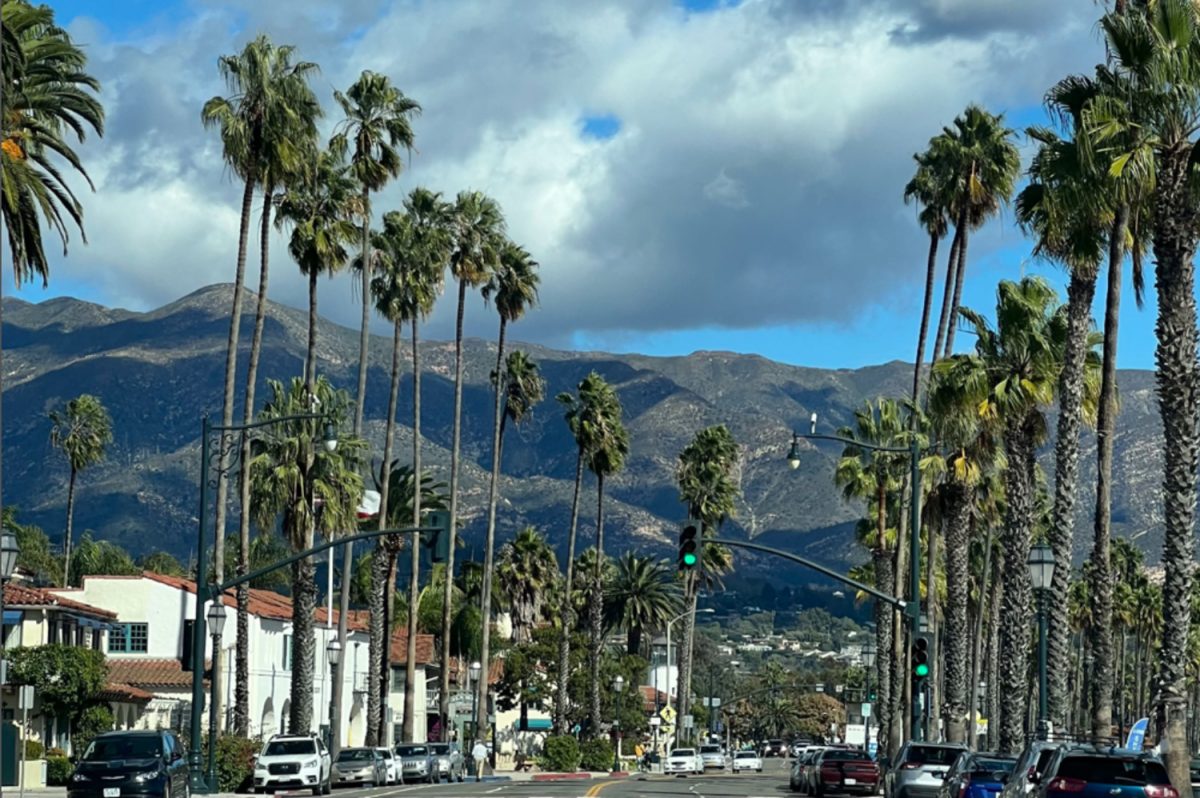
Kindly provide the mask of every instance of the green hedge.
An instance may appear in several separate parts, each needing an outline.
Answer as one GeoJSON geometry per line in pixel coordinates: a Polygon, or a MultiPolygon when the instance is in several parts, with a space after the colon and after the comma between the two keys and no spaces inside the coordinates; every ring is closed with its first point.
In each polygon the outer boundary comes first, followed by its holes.
{"type": "Polygon", "coordinates": [[[39,760],[43,758],[45,754],[45,749],[43,744],[36,740],[30,739],[25,740],[25,754],[24,758],[26,761],[39,760]]]}
{"type": "MultiPolygon", "coordinates": [[[[262,745],[258,740],[248,739],[231,734],[219,736],[217,743],[215,763],[219,792],[233,792],[252,787],[253,769],[253,758],[261,749],[262,745]]],[[[202,761],[207,762],[207,744],[202,749],[202,761]]]]}
{"type": "Polygon", "coordinates": [[[65,786],[73,770],[73,766],[65,756],[48,756],[46,760],[47,762],[47,786],[65,786]]]}
{"type": "Polygon", "coordinates": [[[607,738],[599,738],[585,741],[580,748],[580,766],[584,771],[603,772],[611,771],[614,755],[613,746],[607,738]]]}
{"type": "Polygon", "coordinates": [[[578,742],[574,736],[548,736],[544,744],[542,756],[537,760],[542,770],[557,772],[574,772],[578,769],[580,762],[580,750],[578,742]]]}

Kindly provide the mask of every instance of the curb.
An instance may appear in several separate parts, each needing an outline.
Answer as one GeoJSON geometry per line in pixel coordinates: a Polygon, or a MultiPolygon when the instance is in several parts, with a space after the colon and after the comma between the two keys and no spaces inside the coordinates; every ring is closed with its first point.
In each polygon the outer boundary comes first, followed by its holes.
{"type": "Polygon", "coordinates": [[[569,781],[589,780],[593,777],[591,773],[584,772],[582,773],[552,773],[534,774],[530,780],[536,782],[569,781]]]}
{"type": "Polygon", "coordinates": [[[609,773],[609,777],[614,778],[624,778],[630,776],[630,771],[613,771],[609,773]]]}

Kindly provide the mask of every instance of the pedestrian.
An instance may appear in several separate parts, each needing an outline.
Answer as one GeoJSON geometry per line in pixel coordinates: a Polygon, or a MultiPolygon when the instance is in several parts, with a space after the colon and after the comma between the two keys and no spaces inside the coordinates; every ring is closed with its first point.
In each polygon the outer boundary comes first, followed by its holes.
{"type": "Polygon", "coordinates": [[[481,781],[481,775],[484,763],[487,759],[488,753],[487,747],[482,740],[477,740],[472,750],[472,756],[475,767],[476,782],[481,781]]]}

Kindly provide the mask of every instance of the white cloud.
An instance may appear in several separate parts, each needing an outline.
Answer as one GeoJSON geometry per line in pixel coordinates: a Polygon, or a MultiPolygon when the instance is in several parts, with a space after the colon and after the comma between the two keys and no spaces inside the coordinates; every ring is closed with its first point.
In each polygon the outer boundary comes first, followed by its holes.
{"type": "Polygon", "coordinates": [[[739,181],[729,177],[723,168],[715,178],[704,186],[702,191],[704,196],[713,202],[731,208],[740,209],[748,206],[749,202],[746,196],[744,185],[739,181]]]}

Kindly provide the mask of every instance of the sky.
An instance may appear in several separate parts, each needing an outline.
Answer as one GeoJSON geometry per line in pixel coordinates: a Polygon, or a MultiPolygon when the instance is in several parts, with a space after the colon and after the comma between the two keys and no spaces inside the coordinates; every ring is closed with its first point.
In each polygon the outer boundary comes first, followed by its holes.
{"type": "MultiPolygon", "coordinates": [[[[914,358],[928,242],[900,195],[913,169],[912,156],[972,101],[1002,113],[1016,131],[1046,121],[1040,102],[1047,88],[1066,74],[1089,71],[1104,57],[1096,23],[1102,6],[1092,0],[342,0],[49,0],[59,19],[86,50],[108,114],[106,134],[80,147],[97,191],[84,197],[88,240],[54,263],[50,287],[24,286],[17,295],[30,301],[65,295],[134,310],[152,310],[200,287],[233,279],[241,188],[223,165],[218,135],[199,124],[203,101],[225,92],[216,61],[262,33],[322,67],[313,85],[326,110],[321,132],[331,134],[339,121],[331,96],[367,69],[385,73],[424,109],[415,122],[416,148],[405,171],[374,200],[378,213],[401,205],[404,195],[419,184],[452,196],[464,188],[485,191],[503,205],[510,235],[541,263],[541,305],[511,329],[513,338],[556,347],[670,355],[729,349],[805,366],[847,368],[914,358]]],[[[964,304],[986,312],[994,306],[996,281],[1036,272],[1063,286],[1059,268],[1031,257],[1031,246],[1007,212],[972,237],[964,304]]],[[[1121,366],[1153,368],[1153,296],[1142,311],[1126,300],[1122,315],[1121,366]]],[[[271,299],[304,308],[306,289],[278,233],[273,244],[271,299]]],[[[359,319],[348,275],[320,284],[320,313],[350,327],[359,319]]],[[[475,298],[467,309],[468,334],[495,336],[495,313],[475,298]]],[[[425,337],[453,337],[453,301],[449,295],[436,308],[425,337]]],[[[258,257],[251,253],[246,283],[257,285],[258,257]]],[[[1022,133],[1018,142],[1027,163],[1031,149],[1022,133]]]]}

